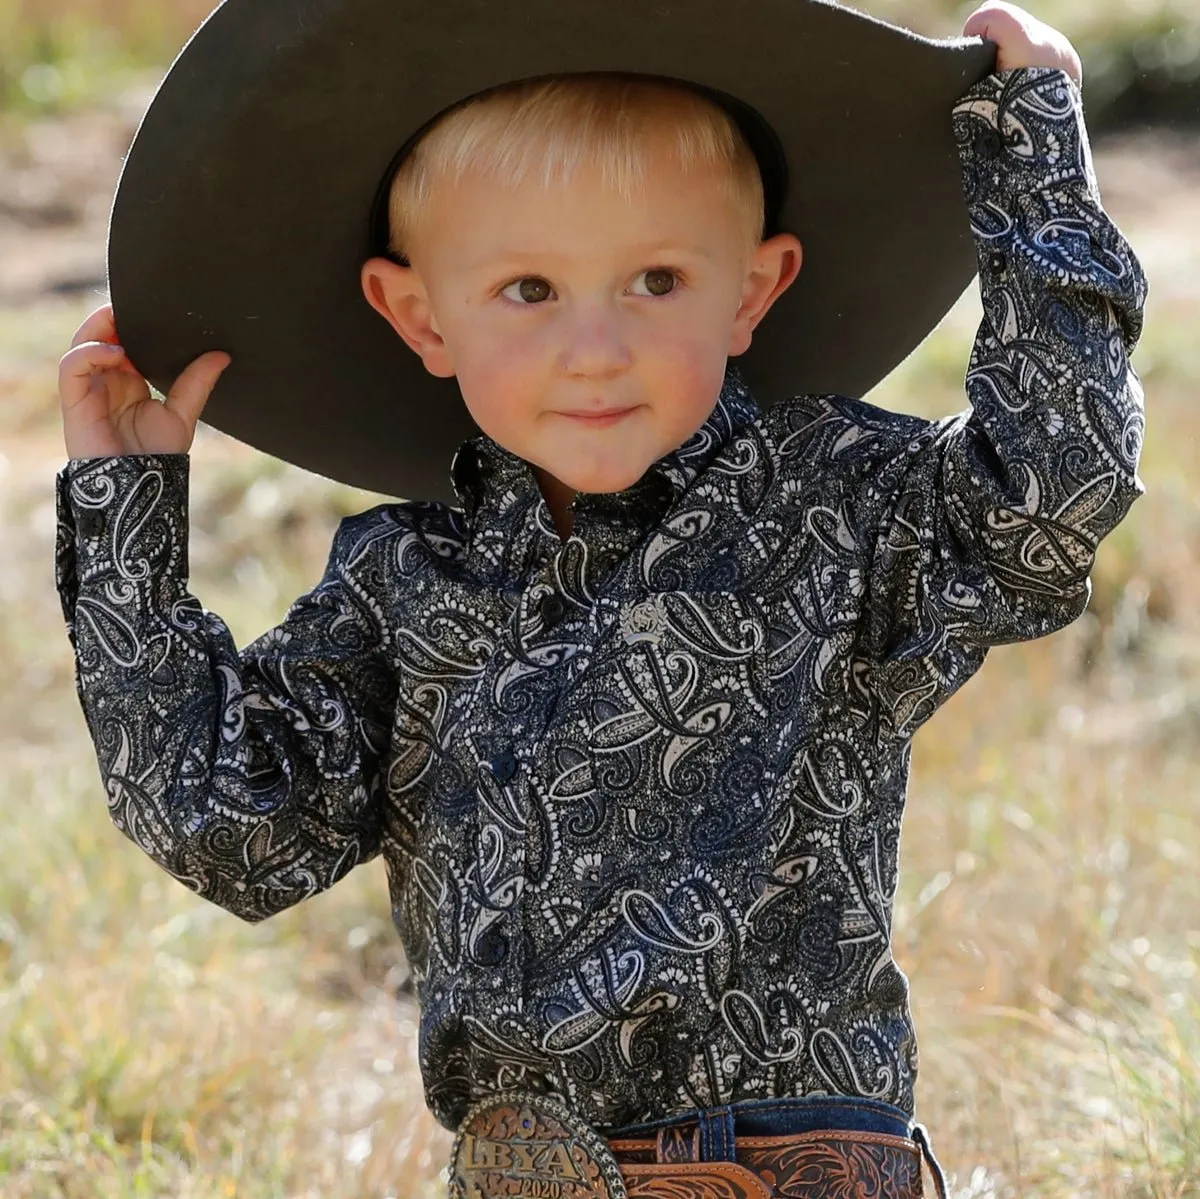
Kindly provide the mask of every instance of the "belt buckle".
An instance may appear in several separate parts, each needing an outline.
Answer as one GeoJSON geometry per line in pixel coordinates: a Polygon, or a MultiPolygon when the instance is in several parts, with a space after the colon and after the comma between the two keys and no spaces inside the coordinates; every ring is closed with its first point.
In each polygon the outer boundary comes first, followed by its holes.
{"type": "Polygon", "coordinates": [[[534,1092],[511,1090],[485,1098],[472,1106],[459,1126],[451,1153],[448,1188],[451,1199],[627,1199],[626,1185],[615,1156],[599,1132],[556,1099],[534,1092]]]}

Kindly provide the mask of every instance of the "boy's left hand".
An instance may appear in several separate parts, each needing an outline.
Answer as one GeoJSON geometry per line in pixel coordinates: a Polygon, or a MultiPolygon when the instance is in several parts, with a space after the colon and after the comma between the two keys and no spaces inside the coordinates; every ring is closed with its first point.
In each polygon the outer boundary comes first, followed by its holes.
{"type": "Polygon", "coordinates": [[[968,17],[963,28],[963,36],[978,36],[997,44],[996,72],[1021,67],[1045,66],[1065,70],[1081,87],[1082,81],[1082,64],[1078,54],[1065,35],[1016,5],[1000,0],[988,0],[968,17]]]}

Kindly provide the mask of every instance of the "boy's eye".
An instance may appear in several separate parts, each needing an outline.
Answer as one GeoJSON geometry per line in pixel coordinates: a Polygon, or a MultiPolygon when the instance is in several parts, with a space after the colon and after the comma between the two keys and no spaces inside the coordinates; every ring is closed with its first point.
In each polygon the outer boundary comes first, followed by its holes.
{"type": "Polygon", "coordinates": [[[500,293],[513,301],[529,304],[537,304],[548,298],[552,291],[551,287],[547,281],[538,277],[525,277],[510,284],[500,293]],[[519,302],[516,296],[507,295],[514,288],[518,288],[519,302]]]}
{"type": "Polygon", "coordinates": [[[638,278],[645,277],[648,294],[656,296],[668,295],[676,286],[677,276],[675,272],[667,268],[655,268],[642,272],[638,278]]]}
{"type": "MultiPolygon", "coordinates": [[[[530,276],[515,281],[506,286],[500,294],[515,302],[531,305],[542,303],[552,296],[553,290],[548,282],[540,277],[530,276]],[[516,288],[516,295],[509,294],[516,288]]],[[[654,268],[641,272],[638,278],[645,278],[646,291],[634,293],[654,296],[665,296],[675,290],[678,280],[678,273],[668,268],[654,268]]]]}

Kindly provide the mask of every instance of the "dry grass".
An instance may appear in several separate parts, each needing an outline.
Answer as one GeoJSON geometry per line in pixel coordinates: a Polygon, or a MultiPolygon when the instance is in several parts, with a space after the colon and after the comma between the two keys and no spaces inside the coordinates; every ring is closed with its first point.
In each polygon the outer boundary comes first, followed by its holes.
{"type": "MultiPolygon", "coordinates": [[[[1200,766],[1200,408],[1200,242],[1177,200],[1184,191],[1142,159],[1098,152],[1105,199],[1147,264],[1153,291],[1145,338],[1135,358],[1151,408],[1143,472],[1150,491],[1100,553],[1093,606],[1076,625],[1038,644],[995,651],[982,673],[919,735],[903,844],[895,955],[911,978],[924,1057],[919,1108],[955,1181],[955,1199],[1179,1199],[1200,1194],[1200,823],[1197,819],[1200,766]]],[[[0,1191],[6,1198],[375,1199],[435,1195],[449,1139],[424,1110],[415,1062],[414,1012],[392,996],[405,974],[378,862],[360,869],[332,891],[253,929],[189,896],[112,829],[73,685],[72,662],[52,584],[53,474],[62,461],[52,363],[95,296],[0,309],[0,697],[0,1065],[0,1191]]],[[[203,433],[193,453],[192,588],[245,642],[281,618],[289,600],[317,581],[337,518],[375,502],[203,433]]],[[[872,398],[929,415],[961,407],[962,369],[979,308],[968,295],[929,343],[872,398]]],[[[28,0],[38,14],[90,9],[76,0],[28,0]]],[[[114,23],[146,6],[96,2],[114,23]]]]}

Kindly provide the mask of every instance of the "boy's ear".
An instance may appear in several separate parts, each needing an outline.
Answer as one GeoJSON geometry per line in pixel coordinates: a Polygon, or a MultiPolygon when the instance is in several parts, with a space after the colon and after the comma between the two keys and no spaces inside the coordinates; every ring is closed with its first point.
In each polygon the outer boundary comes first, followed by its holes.
{"type": "Polygon", "coordinates": [[[750,347],[753,330],[765,316],[778,297],[793,283],[800,270],[803,257],[802,243],[794,234],[780,233],[760,243],[748,268],[743,287],[742,302],[734,318],[729,355],[735,357],[746,352],[750,347]]]}
{"type": "Polygon", "coordinates": [[[361,284],[364,295],[370,305],[383,316],[410,348],[420,356],[428,372],[437,377],[454,377],[455,371],[449,350],[438,328],[424,283],[413,267],[406,267],[382,257],[373,257],[365,262],[361,269],[361,284]]]}

